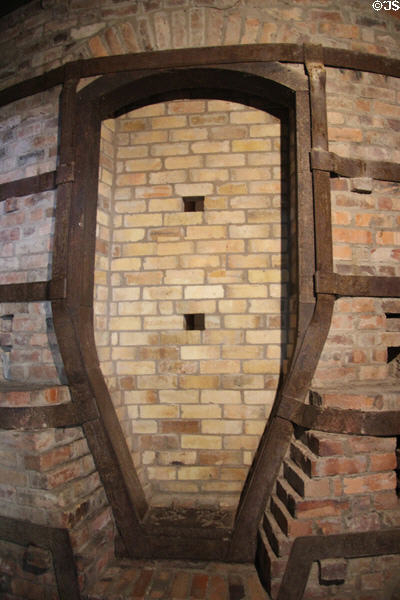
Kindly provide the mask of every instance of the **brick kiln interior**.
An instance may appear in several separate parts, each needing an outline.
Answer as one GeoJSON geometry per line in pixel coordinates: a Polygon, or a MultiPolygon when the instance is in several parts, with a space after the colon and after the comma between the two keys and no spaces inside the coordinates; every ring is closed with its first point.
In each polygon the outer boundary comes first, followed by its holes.
{"type": "Polygon", "coordinates": [[[129,0],[34,0],[1,12],[0,287],[0,592],[8,600],[44,598],[104,598],[134,570],[132,559],[172,558],[257,564],[260,579],[272,599],[395,600],[399,597],[399,365],[400,333],[399,236],[400,194],[398,18],[395,2],[335,4],[329,0],[262,1],[129,0]]]}

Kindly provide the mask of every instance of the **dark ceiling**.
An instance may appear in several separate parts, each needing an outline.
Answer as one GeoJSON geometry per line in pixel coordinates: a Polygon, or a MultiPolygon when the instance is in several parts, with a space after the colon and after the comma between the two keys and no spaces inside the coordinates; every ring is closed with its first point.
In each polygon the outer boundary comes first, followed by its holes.
{"type": "Polygon", "coordinates": [[[12,12],[18,8],[19,8],[33,1],[31,0],[3,0],[0,4],[0,18],[12,12]]]}

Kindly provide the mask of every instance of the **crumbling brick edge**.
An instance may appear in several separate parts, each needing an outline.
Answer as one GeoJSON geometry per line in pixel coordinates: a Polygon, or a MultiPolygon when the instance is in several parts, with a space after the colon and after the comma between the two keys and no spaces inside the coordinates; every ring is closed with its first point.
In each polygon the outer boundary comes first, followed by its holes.
{"type": "MultiPolygon", "coordinates": [[[[309,536],[299,537],[294,541],[279,592],[277,600],[301,600],[305,590],[313,561],[329,558],[355,558],[380,555],[400,554],[400,527],[379,530],[322,536],[309,536]]],[[[259,552],[257,558],[257,566],[262,580],[262,557],[259,552]]]]}
{"type": "Polygon", "coordinates": [[[78,580],[69,534],[67,529],[51,527],[32,523],[27,521],[6,517],[0,516],[0,539],[9,542],[15,543],[24,546],[32,544],[51,552],[52,556],[55,575],[60,600],[80,600],[81,597],[79,589],[78,580]]]}

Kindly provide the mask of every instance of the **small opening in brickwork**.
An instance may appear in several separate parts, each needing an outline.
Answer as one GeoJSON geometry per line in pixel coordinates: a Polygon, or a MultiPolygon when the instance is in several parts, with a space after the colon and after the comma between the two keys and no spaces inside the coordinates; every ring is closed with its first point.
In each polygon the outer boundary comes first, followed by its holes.
{"type": "MultiPolygon", "coordinates": [[[[391,375],[400,376],[400,346],[392,346],[387,348],[387,363],[392,363],[394,371],[391,375]]],[[[387,320],[387,331],[393,331],[400,332],[400,313],[389,312],[384,315],[387,320]]]]}
{"type": "Polygon", "coordinates": [[[186,314],[184,315],[185,319],[185,326],[186,330],[204,330],[205,328],[205,315],[202,313],[199,313],[195,314],[186,314]]]}
{"type": "Polygon", "coordinates": [[[182,198],[184,206],[184,212],[200,212],[204,211],[204,196],[187,196],[189,197],[184,197],[182,198]]]}
{"type": "Polygon", "coordinates": [[[5,314],[7,315],[2,315],[1,318],[2,322],[7,323],[5,322],[9,322],[13,320],[14,316],[13,314],[5,314]]]}
{"type": "Polygon", "coordinates": [[[389,363],[393,361],[394,360],[399,359],[400,351],[400,347],[398,346],[396,347],[388,347],[387,350],[387,362],[389,363]]]}
{"type": "Polygon", "coordinates": [[[397,463],[396,473],[397,475],[397,484],[396,491],[398,496],[400,497],[400,436],[398,436],[397,439],[396,453],[397,463]]]}

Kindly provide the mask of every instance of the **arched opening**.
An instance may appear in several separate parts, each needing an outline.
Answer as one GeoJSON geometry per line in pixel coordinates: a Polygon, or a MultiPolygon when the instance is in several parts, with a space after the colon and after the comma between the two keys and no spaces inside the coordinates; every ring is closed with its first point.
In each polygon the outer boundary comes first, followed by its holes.
{"type": "MultiPolygon", "coordinates": [[[[271,464],[260,468],[267,431],[262,434],[280,380],[284,379],[283,363],[294,345],[296,326],[300,337],[313,306],[312,283],[305,275],[313,272],[313,230],[305,232],[313,221],[307,153],[309,148],[308,103],[305,81],[277,65],[260,71],[257,66],[238,65],[216,69],[178,69],[154,73],[121,73],[100,78],[78,92],[75,116],[76,169],[70,217],[69,260],[73,266],[67,292],[71,314],[79,313],[79,325],[75,327],[90,392],[94,395],[104,428],[103,433],[88,433],[125,548],[132,556],[191,556],[205,559],[230,556],[237,560],[253,560],[256,534],[265,501],[265,467],[274,475],[279,454],[271,456],[271,464]],[[162,119],[176,118],[183,125],[182,114],[167,114],[190,104],[204,107],[203,117],[224,113],[229,125],[238,126],[231,114],[245,119],[247,137],[234,137],[227,129],[220,140],[207,139],[188,142],[186,159],[205,162],[183,182],[159,183],[146,178],[168,177],[176,155],[156,156],[167,148],[129,142],[115,163],[101,153],[121,123],[137,135],[144,132],[142,120],[169,131],[162,119]],[[156,259],[174,258],[181,266],[184,256],[210,260],[209,268],[195,266],[191,258],[185,267],[146,269],[156,259]],[[114,179],[128,176],[118,199],[103,193],[114,179]],[[150,298],[152,291],[163,294],[168,286],[183,295],[178,298],[150,298]],[[117,250],[126,256],[113,256],[109,244],[117,233],[122,236],[117,250]],[[191,252],[163,253],[168,244],[182,244],[191,252]],[[171,186],[171,196],[161,197],[152,195],[157,186],[171,186]],[[118,202],[144,211],[118,213],[118,202]],[[220,180],[203,181],[206,172],[216,169],[220,180]],[[155,271],[158,283],[138,282],[142,278],[155,271]],[[207,152],[207,145],[215,141],[223,146],[216,152],[207,152]],[[224,156],[243,165],[220,166],[224,156]],[[242,185],[242,193],[231,194],[226,186],[242,185]],[[298,166],[306,172],[300,186],[297,177],[298,166]],[[136,452],[137,441],[145,440],[140,458],[136,452]],[[95,341],[94,316],[101,325],[95,341]],[[200,281],[181,282],[182,277],[198,277],[200,281]],[[279,156],[279,164],[268,163],[274,153],[279,156]],[[172,382],[171,387],[156,386],[157,381],[172,382]],[[134,434],[133,423],[145,429],[134,434]],[[150,115],[161,107],[165,115],[150,115]],[[153,440],[168,447],[153,448],[153,440]],[[170,242],[169,234],[184,238],[170,242]],[[133,181],[140,173],[144,184],[133,181]],[[297,210],[297,201],[302,203],[301,217],[297,210]],[[96,310],[92,311],[96,283],[96,310]],[[244,281],[222,279],[240,276],[244,281]],[[142,244],[152,244],[152,254],[142,244]],[[137,309],[157,312],[137,314],[137,309]],[[170,210],[161,210],[168,199],[170,210]],[[209,243],[220,243],[210,252],[209,243]],[[171,350],[175,357],[162,357],[171,350]],[[146,338],[146,344],[131,342],[146,338]],[[164,342],[172,331],[174,339],[164,342]],[[124,437],[123,428],[133,433],[124,437]],[[147,198],[146,186],[153,189],[147,198]],[[127,318],[134,329],[126,328],[127,318]],[[193,546],[193,537],[202,539],[193,546]]],[[[79,377],[72,372],[77,355],[70,356],[70,379],[81,393],[79,377]]],[[[200,115],[191,108],[193,120],[200,115]]]]}
{"type": "Polygon", "coordinates": [[[101,138],[95,286],[95,324],[100,364],[149,504],[157,506],[186,506],[236,509],[244,482],[273,403],[287,357],[289,319],[288,310],[288,147],[285,122],[265,111],[238,103],[212,99],[174,100],[148,105],[103,122],[101,138]]]}

